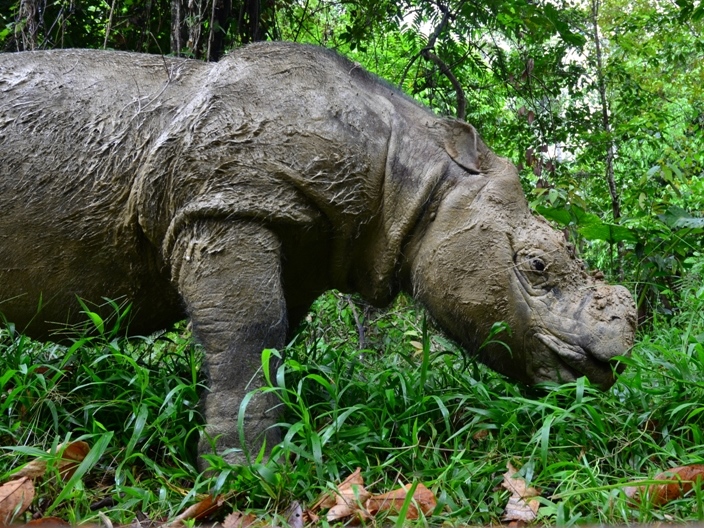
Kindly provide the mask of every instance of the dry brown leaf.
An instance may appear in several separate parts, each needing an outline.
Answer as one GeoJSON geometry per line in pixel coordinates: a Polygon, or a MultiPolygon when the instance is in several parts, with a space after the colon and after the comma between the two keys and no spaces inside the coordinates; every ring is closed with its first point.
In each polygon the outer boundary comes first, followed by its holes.
{"type": "Polygon", "coordinates": [[[318,515],[311,510],[307,509],[303,511],[303,523],[305,527],[305,525],[316,524],[318,523],[320,519],[319,515],[318,515]]]}
{"type": "Polygon", "coordinates": [[[28,522],[25,526],[41,526],[45,528],[56,527],[58,528],[63,527],[69,527],[70,523],[60,518],[51,516],[49,517],[43,517],[38,519],[34,519],[28,522]]]}
{"type": "Polygon", "coordinates": [[[486,439],[489,435],[489,431],[486,429],[482,429],[478,431],[471,437],[475,440],[480,441],[486,439]]]}
{"type": "Polygon", "coordinates": [[[223,528],[246,528],[253,524],[257,519],[257,517],[251,514],[244,514],[240,512],[236,511],[226,516],[222,523],[223,528]]]}
{"type": "Polygon", "coordinates": [[[507,464],[507,471],[503,476],[502,487],[512,492],[502,518],[505,521],[521,521],[529,523],[536,519],[539,506],[539,502],[531,498],[539,496],[539,492],[535,488],[527,487],[525,481],[522,479],[513,478],[517,471],[509,461],[507,464]]]}
{"type": "Polygon", "coordinates": [[[337,504],[329,509],[326,515],[327,522],[332,522],[351,516],[354,512],[353,508],[346,504],[337,504]]]}
{"type": "Polygon", "coordinates": [[[222,496],[220,495],[216,497],[208,496],[204,499],[188,508],[174,519],[168,526],[177,526],[184,521],[192,519],[199,520],[215,512],[219,508],[221,507],[224,501],[222,496]]]}
{"type": "MultiPolygon", "coordinates": [[[[402,487],[387,493],[372,497],[367,501],[366,506],[367,510],[372,514],[382,511],[386,511],[398,513],[402,507],[406,499],[408,492],[413,485],[407,484],[402,487]]],[[[426,516],[433,511],[437,505],[437,501],[433,493],[423,484],[419,483],[416,487],[413,496],[415,503],[411,502],[406,514],[406,520],[412,520],[417,519],[419,515],[416,504],[426,516]]]]}
{"type": "Polygon", "coordinates": [[[360,477],[359,482],[355,481],[346,482],[339,486],[337,491],[338,493],[336,497],[336,504],[346,504],[351,506],[355,505],[364,504],[365,501],[371,497],[371,493],[366,490],[363,485],[363,482],[360,477]]]}
{"type": "MultiPolygon", "coordinates": [[[[76,441],[69,444],[63,451],[61,460],[58,463],[58,469],[61,476],[64,481],[68,480],[73,474],[82,460],[86,457],[90,450],[89,445],[83,441],[76,441]]],[[[13,477],[27,477],[33,479],[43,476],[46,472],[47,464],[47,459],[39,458],[28,463],[18,472],[13,477]]],[[[57,452],[61,452],[64,444],[60,444],[57,448],[57,452]]]]}
{"type": "Polygon", "coordinates": [[[331,507],[326,516],[328,521],[332,522],[353,515],[355,515],[361,519],[366,519],[368,516],[363,505],[372,495],[364,487],[360,468],[356,468],[358,469],[346,479],[338,487],[334,496],[335,500],[335,505],[331,507]]]}
{"type": "Polygon", "coordinates": [[[84,460],[90,451],[90,447],[89,444],[83,441],[75,441],[68,445],[62,454],[62,459],[59,463],[58,468],[62,478],[65,481],[69,480],[73,475],[81,462],[84,460]]]}
{"type": "Polygon", "coordinates": [[[16,473],[12,476],[19,478],[23,478],[24,477],[28,478],[33,479],[41,477],[45,474],[47,465],[47,461],[44,459],[36,459],[29,462],[16,473]]]}
{"type": "MultiPolygon", "coordinates": [[[[316,502],[310,507],[309,511],[315,514],[321,509],[333,508],[338,502],[338,493],[334,492],[333,490],[322,493],[316,502]]],[[[346,478],[338,487],[338,492],[342,492],[343,489],[348,489],[353,485],[355,485],[363,487],[363,478],[361,474],[361,468],[358,467],[355,471],[346,478]]]]}
{"type": "Polygon", "coordinates": [[[0,486],[0,525],[7,525],[14,516],[24,513],[30,505],[34,497],[34,486],[31,480],[27,477],[22,477],[18,479],[10,481],[0,486]]]}
{"type": "Polygon", "coordinates": [[[642,500],[644,494],[650,503],[655,506],[663,505],[671,501],[682,497],[691,490],[695,482],[704,480],[704,464],[692,464],[692,465],[676,467],[663,472],[655,476],[653,480],[676,481],[671,483],[661,484],[654,484],[632,487],[626,487],[624,490],[627,496],[637,501],[642,500]]]}

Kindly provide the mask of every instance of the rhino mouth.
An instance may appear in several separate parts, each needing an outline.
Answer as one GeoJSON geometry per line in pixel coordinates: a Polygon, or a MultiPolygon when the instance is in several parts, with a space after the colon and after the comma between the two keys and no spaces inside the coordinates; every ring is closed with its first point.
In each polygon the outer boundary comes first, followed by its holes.
{"type": "Polygon", "coordinates": [[[550,333],[534,333],[535,337],[548,349],[553,353],[560,363],[556,373],[561,379],[554,381],[573,381],[582,376],[586,376],[591,381],[604,389],[609,388],[614,382],[613,370],[614,366],[612,362],[599,360],[587,350],[577,345],[568,343],[550,333]]]}

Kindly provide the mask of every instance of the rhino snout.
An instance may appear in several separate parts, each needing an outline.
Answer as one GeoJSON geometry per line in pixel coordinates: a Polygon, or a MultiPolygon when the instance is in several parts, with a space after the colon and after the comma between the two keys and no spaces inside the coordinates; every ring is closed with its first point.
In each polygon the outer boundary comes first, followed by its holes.
{"type": "Polygon", "coordinates": [[[554,381],[564,382],[584,375],[594,384],[604,389],[610,387],[614,382],[612,361],[614,357],[628,354],[634,340],[636,320],[635,306],[628,290],[624,287],[599,284],[587,288],[587,293],[581,297],[566,295],[555,298],[549,295],[541,303],[533,302],[536,326],[533,331],[536,358],[541,366],[537,371],[540,377],[554,381]],[[545,356],[552,356],[551,360],[545,356]]]}
{"type": "Polygon", "coordinates": [[[636,313],[635,306],[629,291],[621,286],[612,286],[600,285],[594,294],[591,306],[583,324],[588,326],[584,329],[584,335],[589,336],[583,345],[597,360],[608,361],[615,356],[628,353],[633,344],[636,327],[636,313]]]}

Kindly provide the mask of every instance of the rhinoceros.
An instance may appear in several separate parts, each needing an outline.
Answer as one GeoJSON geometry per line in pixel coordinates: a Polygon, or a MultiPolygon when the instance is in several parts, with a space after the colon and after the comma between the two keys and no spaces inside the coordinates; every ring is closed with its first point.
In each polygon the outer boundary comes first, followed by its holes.
{"type": "MultiPolygon", "coordinates": [[[[604,389],[613,383],[612,357],[627,353],[633,342],[636,316],[632,297],[624,287],[606,285],[588,275],[561,234],[529,211],[514,164],[492,153],[469,123],[439,117],[348,60],[321,48],[285,43],[260,43],[239,49],[215,63],[131,53],[81,50],[58,50],[0,55],[0,312],[32,336],[47,337],[58,323],[74,323],[83,319],[77,300],[126,299],[133,303],[134,316],[129,331],[145,335],[189,316],[195,337],[204,347],[210,389],[203,404],[208,433],[220,451],[277,442],[272,395],[259,395],[247,405],[245,443],[241,446],[237,429],[239,408],[246,391],[262,386],[261,349],[282,347],[315,298],[328,289],[356,292],[375,305],[385,306],[403,289],[420,301],[447,334],[493,369],[522,382],[568,382],[584,375],[604,389]],[[500,339],[507,344],[478,348],[496,321],[504,321],[512,331],[500,339]]],[[[234,450],[233,462],[245,461],[243,451],[234,450]]]]}

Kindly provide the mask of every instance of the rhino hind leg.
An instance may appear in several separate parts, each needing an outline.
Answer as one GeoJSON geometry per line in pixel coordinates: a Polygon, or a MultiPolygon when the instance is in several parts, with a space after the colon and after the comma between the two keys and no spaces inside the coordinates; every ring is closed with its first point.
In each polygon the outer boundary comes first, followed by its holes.
{"type": "MultiPolygon", "coordinates": [[[[199,455],[212,453],[213,440],[218,454],[231,447],[242,449],[225,455],[229,463],[246,464],[255,455],[265,439],[268,448],[280,441],[280,433],[274,425],[277,420],[276,408],[278,401],[272,393],[259,393],[248,402],[244,419],[245,445],[241,445],[238,421],[240,404],[247,393],[264,385],[265,380],[261,367],[261,351],[265,348],[281,348],[285,343],[287,324],[286,308],[281,280],[281,252],[278,238],[264,227],[247,222],[201,221],[186,227],[177,239],[172,256],[173,276],[191,318],[195,337],[206,348],[205,366],[208,376],[208,391],[203,400],[206,423],[206,436],[199,442],[199,455]]],[[[199,456],[199,466],[206,465],[199,456]]]]}

